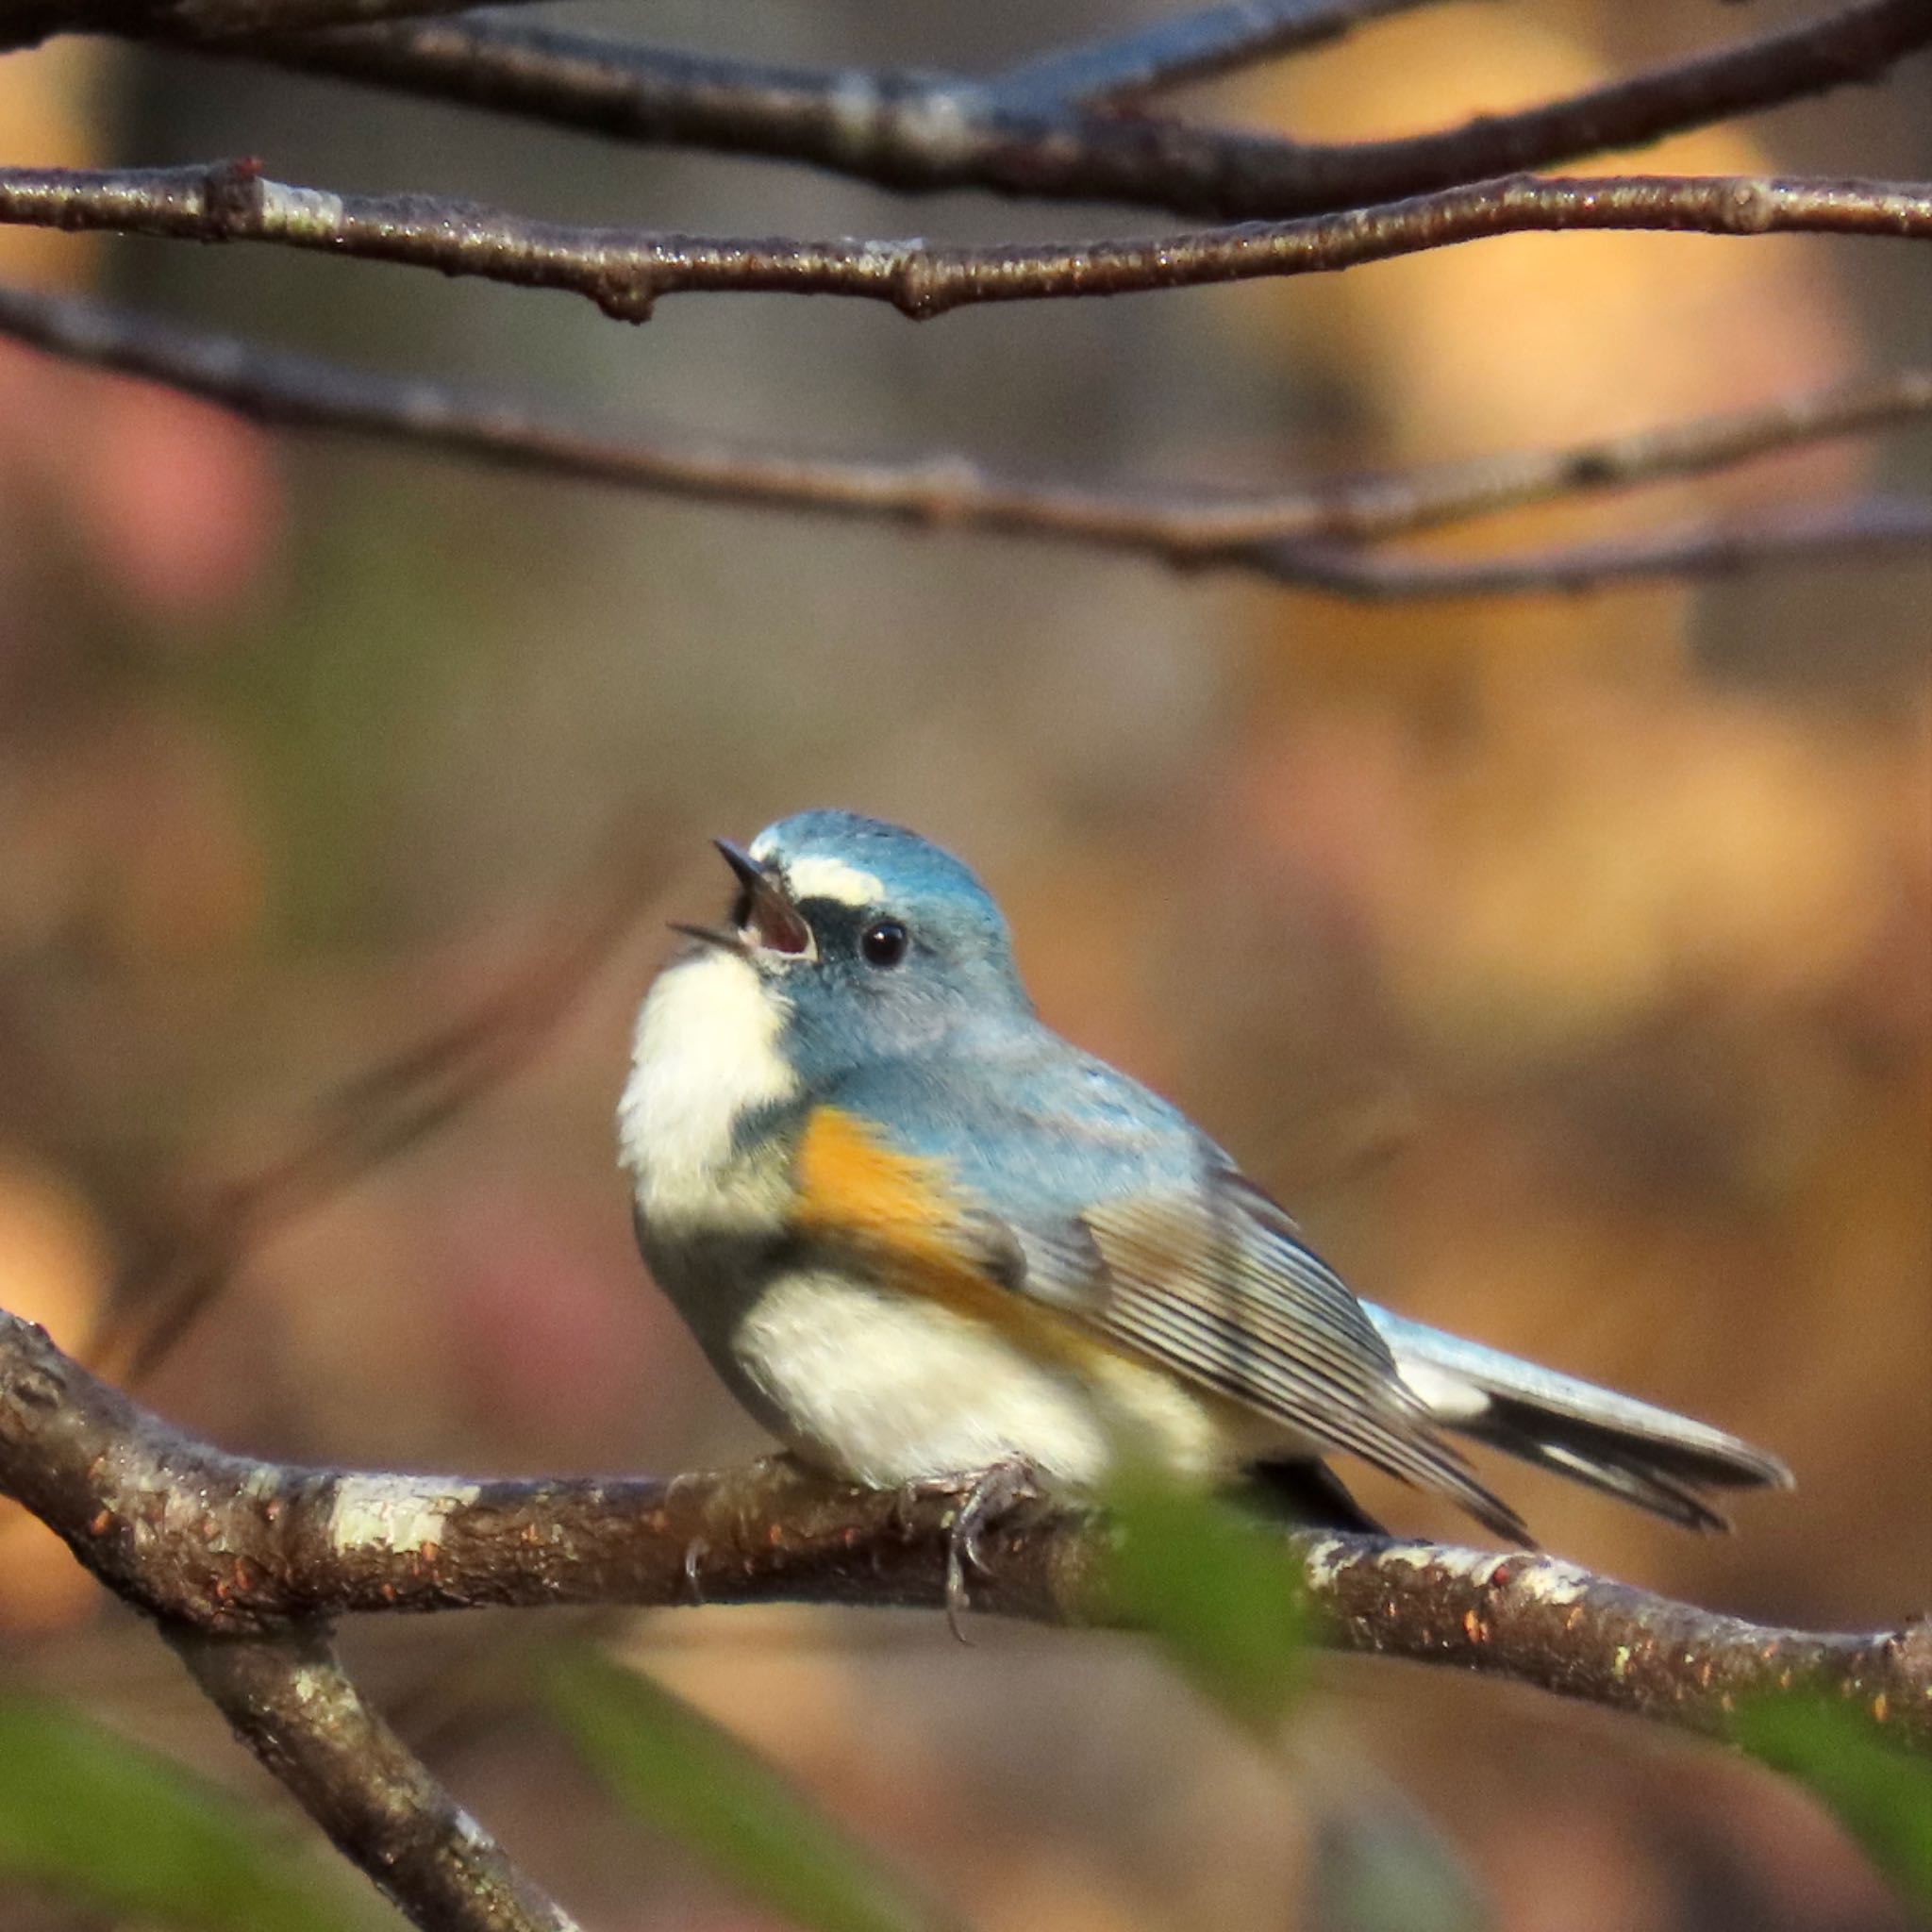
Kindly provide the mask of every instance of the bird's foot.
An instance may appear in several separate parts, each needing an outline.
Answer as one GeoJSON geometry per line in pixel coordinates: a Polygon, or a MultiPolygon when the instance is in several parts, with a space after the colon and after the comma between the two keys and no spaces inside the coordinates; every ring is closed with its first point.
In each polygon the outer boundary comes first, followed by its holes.
{"type": "Polygon", "coordinates": [[[1018,1505],[1038,1499],[1044,1491],[1038,1469],[1024,1457],[1013,1456],[978,1470],[914,1481],[902,1486],[899,1500],[908,1521],[919,1500],[937,1494],[956,1501],[948,1524],[945,1604],[948,1624],[957,1639],[967,1643],[962,1619],[970,1607],[970,1575],[991,1574],[983,1545],[987,1533],[1018,1505]]]}

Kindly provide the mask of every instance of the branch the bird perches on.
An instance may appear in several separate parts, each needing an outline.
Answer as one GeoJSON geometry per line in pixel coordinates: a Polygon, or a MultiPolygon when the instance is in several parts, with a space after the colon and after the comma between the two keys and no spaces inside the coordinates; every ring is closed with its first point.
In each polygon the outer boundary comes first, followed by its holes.
{"type": "MultiPolygon", "coordinates": [[[[307,1468],[234,1456],[176,1429],[61,1353],[40,1328],[0,1311],[0,1491],[42,1518],[107,1588],[155,1623],[247,1741],[345,1851],[404,1902],[428,1924],[553,1931],[570,1923],[524,1881],[341,1676],[323,1633],[339,1616],[490,1607],[778,1603],[945,1608],[956,1498],[850,1489],[781,1459],[721,1472],[655,1478],[491,1480],[307,1468]]],[[[1706,1735],[1722,1736],[1739,1705],[1768,1694],[1824,1695],[1858,1706],[1903,1742],[1932,1747],[1932,1623],[1879,1633],[1819,1633],[1764,1627],[1616,1583],[1543,1554],[1490,1552],[1352,1534],[1300,1530],[1286,1538],[1300,1560],[1316,1641],[1340,1651],[1477,1671],[1706,1735]]],[[[1068,1627],[1124,1627],[1108,1588],[1110,1526],[1093,1510],[1033,1498],[988,1525],[966,1590],[977,1611],[1068,1627]]]]}

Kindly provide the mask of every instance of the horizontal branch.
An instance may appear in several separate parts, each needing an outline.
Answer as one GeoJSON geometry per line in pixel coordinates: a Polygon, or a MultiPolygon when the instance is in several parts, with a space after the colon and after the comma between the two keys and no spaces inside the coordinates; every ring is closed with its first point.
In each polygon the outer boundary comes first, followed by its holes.
{"type": "Polygon", "coordinates": [[[1367,601],[1492,597],[1580,592],[1635,581],[1723,577],[1755,571],[1893,554],[1923,561],[1932,557],[1932,502],[1881,496],[1762,512],[1734,523],[1701,522],[1614,540],[1478,558],[1429,556],[1321,542],[1260,546],[1256,564],[1300,587],[1367,601]]]}
{"type": "Polygon", "coordinates": [[[476,19],[419,22],[235,46],[241,56],[637,143],[683,146],[806,163],[907,192],[978,188],[1021,197],[1124,202],[1197,217],[1282,219],[1389,202],[1487,178],[1643,145],[1671,135],[1882,76],[1901,58],[1932,42],[1932,9],[1922,0],[1860,0],[1824,18],[1668,64],[1525,109],[1403,139],[1321,145],[1191,125],[1176,119],[1003,103],[998,81],[864,69],[811,69],[691,56],[586,34],[476,19]]]}
{"type": "Polygon", "coordinates": [[[491,1835],[450,1796],[360,1694],[339,1662],[325,1634],[317,1628],[291,1628],[261,1638],[236,1638],[175,1624],[164,1631],[198,1686],[228,1719],[233,1729],[331,1839],[417,1925],[437,1932],[576,1932],[575,1922],[518,1872],[491,1835]]]}
{"type": "Polygon", "coordinates": [[[1344,214],[1134,240],[974,247],[908,242],[750,240],[554,224],[435,196],[343,194],[271,181],[251,161],[170,169],[82,171],[0,168],[0,224],[150,235],[211,242],[261,242],[581,294],[616,319],[643,322],[663,296],[698,291],[830,295],[883,301],[915,321],[981,303],[1093,297],[1324,273],[1506,233],[1630,229],[1743,236],[1783,232],[1925,238],[1932,235],[1932,185],[1735,176],[1558,179],[1519,176],[1344,214]]]}
{"type": "MultiPolygon", "coordinates": [[[[284,34],[316,28],[352,25],[465,10],[473,0],[0,0],[0,53],[30,47],[54,35],[75,32],[192,42],[255,34],[284,34]]],[[[528,0],[491,0],[491,5],[528,4],[528,0]]]]}
{"type": "Polygon", "coordinates": [[[1524,452],[1264,493],[1183,492],[1022,478],[947,454],[896,461],[796,456],[713,441],[612,432],[498,394],[351,368],[139,316],[84,299],[0,288],[0,332],[87,364],[165,383],[266,424],[351,431],[513,467],[678,498],[874,519],[936,528],[986,530],[1148,555],[1176,565],[1239,567],[1287,583],[1364,597],[1568,590],[1620,577],[1740,568],[1924,541],[1932,530],[1932,505],[1856,504],[1764,518],[1750,525],[1669,530],[1610,545],[1501,559],[1393,558],[1355,547],[1535,502],[1696,475],[1820,440],[1883,428],[1932,414],[1932,370],[1876,375],[1795,394],[1763,407],[1554,450],[1524,452]]]}
{"type": "Polygon", "coordinates": [[[1437,0],[1234,0],[1033,58],[1006,70],[987,86],[1000,110],[1041,108],[1051,111],[1080,104],[1112,103],[1214,76],[1342,38],[1369,20],[1434,4],[1437,0]]]}
{"type": "MultiPolygon", "coordinates": [[[[262,1636],[340,1614],[506,1606],[791,1602],[944,1607],[955,1503],[943,1496],[848,1490],[782,1460],[722,1474],[650,1479],[495,1481],[308,1470],[228,1456],[175,1429],[63,1357],[38,1328],[0,1312],[0,1490],[49,1524],[109,1590],[163,1623],[218,1635],[262,1636]]],[[[1805,1690],[1855,1702],[1905,1741],[1932,1744],[1932,1625],[1862,1636],[1766,1628],[1627,1588],[1542,1555],[1487,1553],[1359,1535],[1299,1532],[1292,1535],[1323,1640],[1339,1650],[1470,1668],[1699,1732],[1723,1734],[1738,1703],[1770,1691],[1805,1690]]],[[[1118,1624],[1107,1586],[1108,1531],[1092,1513],[1032,1498],[987,1528],[983,1568],[967,1578],[974,1607],[1063,1626],[1118,1624]]]]}

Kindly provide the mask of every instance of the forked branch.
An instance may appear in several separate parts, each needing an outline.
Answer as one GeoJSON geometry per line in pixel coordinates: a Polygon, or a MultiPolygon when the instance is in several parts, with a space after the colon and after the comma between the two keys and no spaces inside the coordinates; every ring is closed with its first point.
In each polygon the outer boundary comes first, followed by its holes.
{"type": "MultiPolygon", "coordinates": [[[[38,1328],[0,1312],[0,1489],[49,1524],[108,1588],[164,1624],[234,1636],[271,1636],[347,1613],[496,1607],[780,1602],[944,1607],[953,1503],[839,1486],[781,1459],[739,1470],[670,1478],[495,1481],[307,1469],[229,1456],[172,1427],[62,1355],[38,1328]]],[[[1932,1626],[1845,1636],[1766,1628],[1624,1587],[1543,1555],[1489,1553],[1359,1535],[1294,1534],[1323,1639],[1340,1650],[1474,1669],[1707,1734],[1722,1734],[1740,1699],[1800,1689],[1857,1702],[1904,1740],[1932,1745],[1932,1626]]],[[[1036,1500],[991,1529],[970,1599],[979,1611],[1063,1625],[1118,1626],[1122,1615],[1108,1594],[1108,1527],[1090,1510],[1036,1500]]]]}
{"type": "MultiPolygon", "coordinates": [[[[1905,56],[1932,43],[1932,10],[1920,0],[1862,0],[1824,16],[1508,113],[1389,141],[1313,144],[1144,114],[1116,115],[1055,101],[1025,66],[994,79],[854,68],[814,69],[666,51],[615,39],[484,18],[435,20],[234,45],[238,56],[637,143],[677,146],[801,162],[907,192],[981,188],[1023,198],[1124,202],[1198,218],[1278,220],[1402,199],[1507,174],[1569,163],[1882,76],[1905,56]]],[[[1045,57],[1071,93],[1133,66],[1120,42],[1092,50],[1106,73],[1083,68],[1077,51],[1045,57]]],[[[1140,74],[1150,83],[1181,76],[1149,53],[1151,35],[1139,37],[1140,74]]]]}
{"type": "Polygon", "coordinates": [[[293,1626],[262,1638],[235,1638],[187,1625],[162,1625],[164,1633],[201,1689],[228,1720],[233,1729],[331,1839],[415,1924],[430,1932],[578,1932],[575,1922],[519,1872],[491,1835],[453,1799],[363,1698],[340,1663],[325,1630],[293,1626]]]}
{"type": "MultiPolygon", "coordinates": [[[[42,1518],[107,1588],[153,1620],[242,1739],[333,1839],[426,1932],[575,1932],[571,1920],[522,1875],[362,1699],[335,1659],[326,1625],[341,1614],[516,1607],[791,1602],[949,1609],[955,1504],[946,1497],[847,1489],[784,1460],[670,1479],[495,1481],[307,1469],[231,1456],[175,1429],[60,1353],[42,1331],[0,1310],[0,1491],[42,1518]]],[[[1474,1670],[1706,1734],[1724,1735],[1741,1701],[1793,1692],[1855,1703],[1908,1745],[1932,1746],[1932,1624],[1849,1636],[1768,1628],[1627,1588],[1551,1557],[1308,1531],[1292,1534],[1318,1639],[1340,1650],[1474,1670]]],[[[988,1527],[967,1584],[972,1607],[1064,1626],[1119,1626],[1108,1523],[1089,1510],[1032,1497],[988,1527]]]]}
{"type": "Polygon", "coordinates": [[[512,467],[676,498],[887,521],[931,528],[986,530],[1145,555],[1175,565],[1236,567],[1290,585],[1364,597],[1549,592],[1657,575],[1693,575],[1884,551],[1906,552],[1932,543],[1932,504],[1877,499],[1767,510],[1584,546],[1495,558],[1411,556],[1370,546],[1528,504],[1705,475],[1819,441],[1902,425],[1932,416],[1932,371],[1902,370],[1798,392],[1765,406],[1583,443],[1270,491],[1187,491],[1006,475],[951,452],[870,461],[608,429],[506,395],[358,369],[153,320],[93,302],[0,287],[0,332],[81,362],[167,384],[268,425],[344,430],[512,467]]]}

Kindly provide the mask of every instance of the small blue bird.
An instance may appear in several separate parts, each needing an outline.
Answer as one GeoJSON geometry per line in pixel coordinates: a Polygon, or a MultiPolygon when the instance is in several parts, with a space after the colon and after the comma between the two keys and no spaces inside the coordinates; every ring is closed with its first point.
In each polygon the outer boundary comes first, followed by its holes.
{"type": "Polygon", "coordinates": [[[1728,1434],[1363,1304],[1303,1241],[1292,1219],[1178,1109],[1044,1026],[1020,983],[1000,909],[964,864],[909,831],[839,810],[784,818],[742,851],[719,841],[738,888],[726,926],[680,926],[693,942],[659,974],[641,1008],[618,1124],[642,1255],[724,1379],[748,1409],[804,1458],[871,1487],[958,1483],[975,1508],[996,1495],[1002,1471],[1091,1491],[1124,1452],[1197,1483],[1240,1488],[1304,1521],[1374,1528],[1322,1457],[1342,1451],[1411,1484],[1441,1492],[1495,1532],[1526,1542],[1522,1519],[1470,1471],[1448,1433],[1489,1443],[1697,1529],[1724,1527],[1708,1491],[1792,1481],[1782,1462],[1728,1434]]]}

